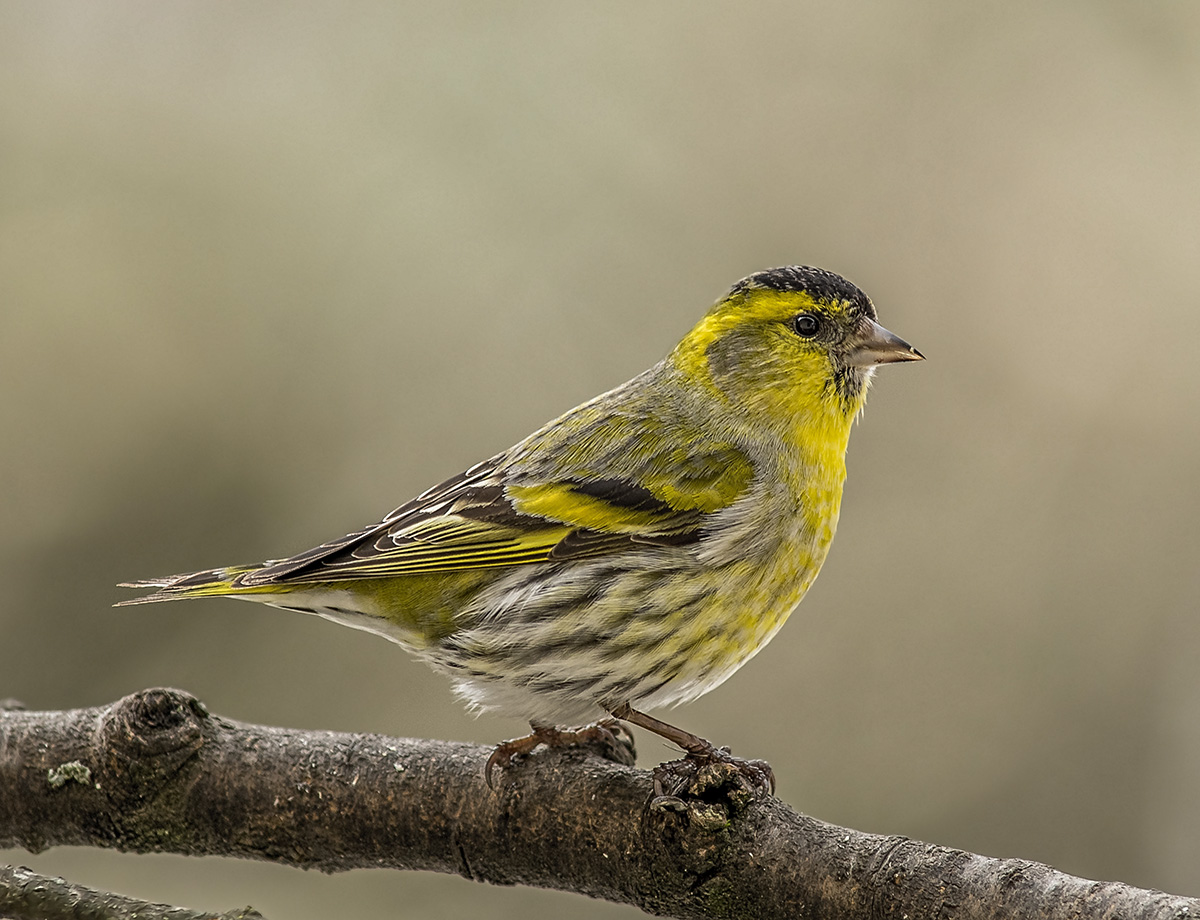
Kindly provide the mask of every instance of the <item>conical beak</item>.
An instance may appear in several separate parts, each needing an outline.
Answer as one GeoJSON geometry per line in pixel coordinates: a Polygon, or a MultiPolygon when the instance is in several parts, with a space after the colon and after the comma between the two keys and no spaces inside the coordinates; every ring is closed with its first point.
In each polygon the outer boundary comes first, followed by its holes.
{"type": "Polygon", "coordinates": [[[883,364],[910,361],[924,360],[924,356],[907,342],[892,333],[874,321],[870,321],[869,325],[865,331],[850,342],[851,349],[844,360],[847,365],[861,367],[872,367],[883,364]]]}

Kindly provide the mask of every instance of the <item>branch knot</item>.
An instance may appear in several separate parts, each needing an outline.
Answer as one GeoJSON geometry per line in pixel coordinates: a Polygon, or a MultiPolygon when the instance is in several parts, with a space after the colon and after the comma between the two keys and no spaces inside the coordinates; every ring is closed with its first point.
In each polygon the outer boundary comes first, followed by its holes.
{"type": "Polygon", "coordinates": [[[201,748],[212,725],[207,710],[199,700],[183,691],[165,688],[153,688],[124,697],[102,713],[97,739],[107,758],[102,782],[111,801],[128,807],[139,802],[148,802],[201,748]]]}

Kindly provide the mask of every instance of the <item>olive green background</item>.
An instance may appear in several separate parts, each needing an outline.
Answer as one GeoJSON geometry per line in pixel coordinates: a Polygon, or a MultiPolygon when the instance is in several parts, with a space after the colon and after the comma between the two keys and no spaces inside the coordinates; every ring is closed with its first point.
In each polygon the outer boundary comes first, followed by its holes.
{"type": "MultiPolygon", "coordinates": [[[[926,364],[883,368],[852,442],[840,533],[821,579],[775,642],[721,689],[672,715],[683,726],[774,764],[784,800],[826,820],[1200,896],[1200,181],[1200,7],[1193,2],[439,3],[30,2],[0,5],[0,692],[40,709],[97,705],[153,684],[185,687],[223,715],[268,724],[493,742],[522,731],[516,718],[467,716],[441,679],[384,641],[318,620],[225,601],[115,610],[116,581],[293,553],[358,526],[657,360],[734,280],[758,268],[799,261],[843,272],[874,297],[883,323],[926,352],[926,364]]],[[[253,863],[61,850],[0,858],[144,897],[219,910],[250,902],[272,917],[635,917],[636,911],[553,893],[485,887],[451,877],[378,871],[328,877],[253,863]]],[[[643,734],[640,759],[649,766],[671,751],[643,734]]]]}

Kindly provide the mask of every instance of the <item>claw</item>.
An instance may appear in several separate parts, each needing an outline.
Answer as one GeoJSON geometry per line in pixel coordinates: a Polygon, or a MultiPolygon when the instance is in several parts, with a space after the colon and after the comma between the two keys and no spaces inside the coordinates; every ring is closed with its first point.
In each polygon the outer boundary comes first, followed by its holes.
{"type": "Polygon", "coordinates": [[[488,759],[485,766],[485,780],[489,788],[495,790],[493,775],[494,771],[497,766],[507,770],[515,756],[523,755],[533,750],[546,740],[543,736],[546,729],[535,729],[531,734],[517,738],[507,740],[498,744],[488,759]]]}

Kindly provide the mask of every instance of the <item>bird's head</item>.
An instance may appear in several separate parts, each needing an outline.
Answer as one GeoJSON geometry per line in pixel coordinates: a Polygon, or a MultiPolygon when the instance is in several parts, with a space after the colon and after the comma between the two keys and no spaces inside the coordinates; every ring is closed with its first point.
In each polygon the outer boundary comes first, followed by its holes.
{"type": "Polygon", "coordinates": [[[873,369],[880,364],[923,359],[916,349],[878,324],[873,303],[859,288],[837,274],[807,266],[789,266],[755,273],[738,282],[708,313],[675,349],[670,359],[689,378],[719,393],[726,401],[766,421],[788,426],[799,417],[844,417],[848,422],[861,410],[873,369]]]}

